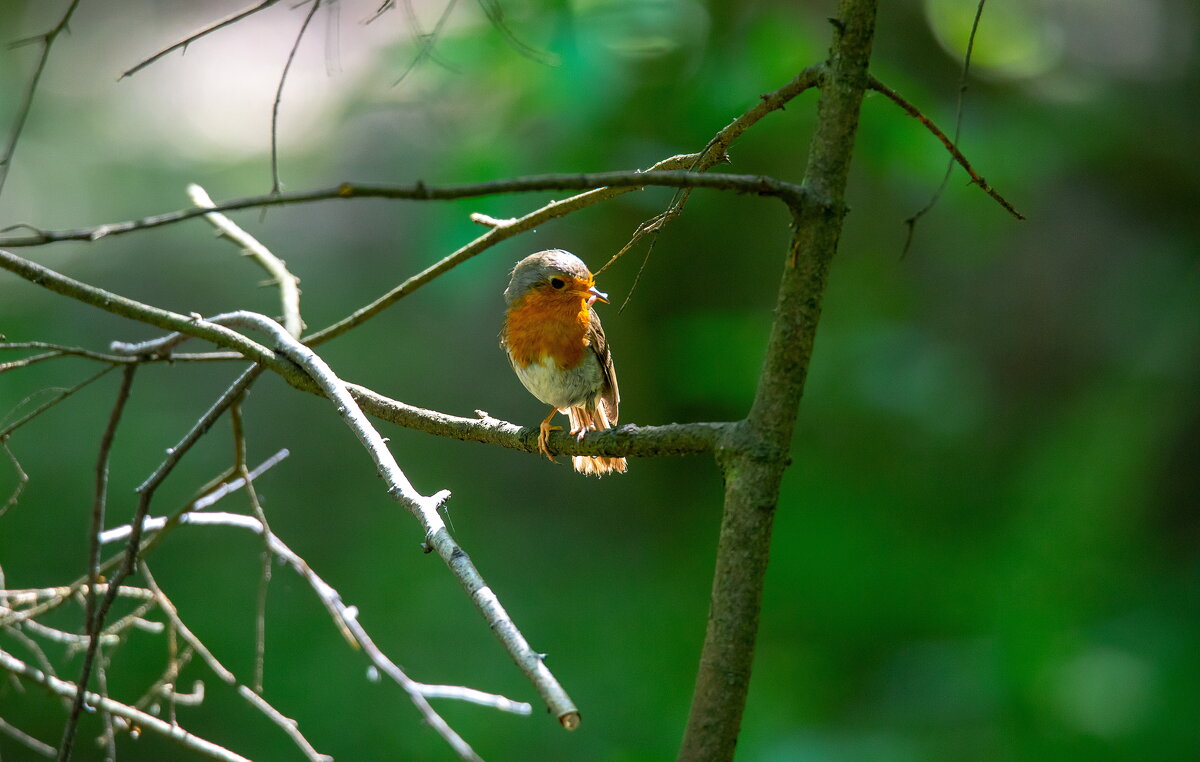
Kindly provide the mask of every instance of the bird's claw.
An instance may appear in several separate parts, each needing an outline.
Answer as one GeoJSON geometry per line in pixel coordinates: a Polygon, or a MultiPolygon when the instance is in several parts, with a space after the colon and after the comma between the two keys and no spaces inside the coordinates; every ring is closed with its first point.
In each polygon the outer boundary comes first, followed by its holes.
{"type": "Polygon", "coordinates": [[[555,462],[553,456],[550,452],[548,446],[548,439],[551,431],[562,431],[562,426],[551,425],[548,420],[542,422],[539,428],[539,433],[537,441],[539,451],[547,457],[551,462],[555,462]]]}

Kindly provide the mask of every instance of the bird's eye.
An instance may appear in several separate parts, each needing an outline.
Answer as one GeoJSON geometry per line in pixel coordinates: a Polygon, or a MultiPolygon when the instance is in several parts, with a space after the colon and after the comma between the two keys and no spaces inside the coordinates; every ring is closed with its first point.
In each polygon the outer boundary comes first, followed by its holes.
{"type": "Polygon", "coordinates": [[[550,283],[554,289],[562,289],[565,285],[565,281],[558,277],[550,278],[550,283]]]}

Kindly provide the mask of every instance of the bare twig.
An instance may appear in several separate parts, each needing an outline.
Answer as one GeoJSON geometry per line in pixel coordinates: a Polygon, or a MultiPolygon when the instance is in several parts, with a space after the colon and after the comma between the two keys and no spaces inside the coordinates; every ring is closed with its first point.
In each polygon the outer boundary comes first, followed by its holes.
{"type": "Polygon", "coordinates": [[[8,445],[8,435],[0,436],[0,446],[12,464],[17,477],[17,485],[4,503],[0,508],[0,519],[14,505],[18,502],[29,480],[29,476],[23,469],[8,445]]]}
{"type": "MultiPolygon", "coordinates": [[[[115,729],[115,723],[111,714],[101,709],[101,717],[104,728],[100,741],[106,746],[106,762],[117,760],[115,729]]],[[[108,658],[102,658],[97,665],[96,671],[98,692],[105,700],[110,698],[107,680],[107,670],[108,658]]]]}
{"type": "MultiPolygon", "coordinates": [[[[148,512],[150,503],[157,488],[182,458],[225,410],[237,400],[262,370],[261,366],[255,365],[246,370],[222,395],[175,447],[168,449],[168,456],[149,478],[137,488],[139,499],[131,526],[133,527],[122,563],[117,567],[110,581],[109,588],[94,614],[94,631],[100,630],[109,609],[115,599],[119,585],[133,571],[140,549],[142,521],[148,512]]],[[[94,637],[90,642],[84,660],[84,668],[79,687],[81,694],[85,689],[90,667],[94,660],[99,641],[94,637]]],[[[60,751],[60,762],[69,760],[74,721],[69,720],[60,751]]]]}
{"type": "MultiPolygon", "coordinates": [[[[775,91],[760,96],[754,106],[736,118],[712,138],[702,151],[696,154],[686,168],[693,171],[704,172],[717,164],[729,161],[728,150],[737,139],[747,130],[772,111],[781,110],[793,99],[807,90],[819,85],[825,70],[824,63],[805,68],[790,81],[775,91]]],[[[631,248],[644,236],[652,233],[656,236],[670,222],[680,214],[690,195],[690,189],[682,189],[675,197],[665,211],[640,224],[627,244],[598,269],[597,273],[604,271],[631,248]]],[[[638,283],[636,279],[629,291],[630,296],[638,283]]],[[[628,301],[628,297],[619,309],[623,310],[628,301]]],[[[639,268],[638,279],[643,271],[639,268]]]]}
{"type": "MultiPolygon", "coordinates": [[[[288,270],[285,263],[277,257],[254,237],[235,223],[226,215],[216,212],[205,214],[205,218],[222,235],[237,245],[272,277],[273,281],[279,287],[283,324],[290,334],[299,337],[304,327],[300,312],[300,292],[298,287],[299,279],[288,270]]],[[[205,190],[197,184],[189,184],[187,191],[194,205],[206,209],[212,209],[215,205],[205,190]]]]}
{"type": "MultiPolygon", "coordinates": [[[[957,96],[955,126],[952,143],[959,145],[964,108],[964,101],[976,35],[986,0],[979,0],[966,47],[957,96]]],[[[916,223],[937,204],[949,182],[956,160],[952,157],[948,160],[942,180],[927,204],[904,221],[907,229],[906,239],[901,254],[902,260],[910,250],[914,238],[916,223]]]]}
{"type": "Polygon", "coordinates": [[[942,143],[953,158],[969,175],[973,184],[977,185],[1013,216],[1019,220],[1027,219],[1011,205],[1008,201],[974,170],[969,161],[952,141],[927,117],[917,108],[896,92],[872,75],[869,79],[869,87],[885,96],[918,121],[942,143]]]}
{"type": "Polygon", "coordinates": [[[51,48],[59,34],[67,30],[71,18],[81,0],[72,0],[57,24],[42,35],[15,44],[21,44],[27,42],[38,41],[42,46],[37,64],[23,94],[12,125],[4,151],[0,156],[0,194],[3,189],[16,147],[31,109],[33,100],[42,74],[48,61],[51,48]]]}
{"type": "Polygon", "coordinates": [[[0,731],[17,741],[34,752],[44,757],[54,759],[56,752],[55,748],[31,736],[12,725],[0,717],[0,731]]]}
{"type": "Polygon", "coordinates": [[[95,625],[95,589],[99,579],[100,547],[98,536],[103,529],[107,495],[110,451],[116,430],[128,399],[137,365],[127,365],[124,370],[121,384],[100,444],[96,467],[96,483],[93,506],[91,529],[89,533],[88,586],[85,610],[85,632],[94,637],[98,634],[98,629],[95,625]]]}
{"type": "MultiPolygon", "coordinates": [[[[33,656],[44,671],[48,674],[57,676],[53,666],[41,645],[27,634],[21,629],[11,628],[6,630],[7,634],[26,648],[33,656]]],[[[68,700],[64,705],[69,708],[70,704],[68,700]]]]}
{"type": "Polygon", "coordinates": [[[176,50],[185,50],[188,45],[209,34],[236,23],[241,20],[277,3],[280,0],[263,0],[263,1],[242,11],[230,15],[162,49],[121,74],[120,79],[129,77],[176,50]]]}
{"type": "Polygon", "coordinates": [[[281,191],[278,169],[278,115],[284,87],[291,67],[300,44],[314,16],[321,4],[321,0],[309,0],[311,6],[297,34],[285,63],[277,88],[272,108],[272,112],[270,142],[271,152],[272,195],[278,195],[281,191]]]}
{"type": "Polygon", "coordinates": [[[332,757],[319,753],[299,730],[296,721],[283,715],[268,702],[255,692],[239,682],[233,673],[225,667],[187,626],[180,617],[174,604],[159,587],[145,562],[139,561],[139,571],[156,597],[159,607],[182,639],[190,646],[222,681],[236,689],[238,693],[275,724],[292,740],[310,762],[332,762],[332,757]]]}
{"type": "Polygon", "coordinates": [[[123,364],[153,362],[202,362],[225,361],[242,359],[242,354],[230,352],[184,353],[137,357],[102,353],[78,347],[73,347],[38,341],[28,342],[0,342],[0,350],[14,350],[45,349],[49,351],[42,354],[7,363],[0,363],[0,373],[51,359],[62,357],[77,357],[114,364],[123,364]]]}
{"type": "Polygon", "coordinates": [[[272,569],[272,560],[269,539],[273,534],[259,499],[246,463],[246,446],[240,404],[235,404],[230,410],[235,453],[235,464],[234,469],[245,486],[252,511],[264,527],[260,577],[256,605],[255,627],[256,628],[253,691],[261,694],[263,690],[265,663],[265,655],[266,603],[272,569]]]}
{"type": "MultiPolygon", "coordinates": [[[[69,650],[75,650],[85,648],[91,636],[67,632],[49,626],[33,619],[22,622],[22,627],[32,633],[42,638],[69,646],[69,650]]],[[[99,634],[102,646],[109,646],[116,645],[120,639],[119,634],[99,634]]]]}
{"type": "MultiPolygon", "coordinates": [[[[86,706],[97,708],[123,719],[140,729],[161,735],[190,750],[221,762],[250,762],[245,757],[191,733],[176,724],[172,724],[127,705],[91,692],[85,692],[86,706]]],[[[0,649],[0,668],[47,689],[58,696],[72,697],[80,688],[74,684],[46,674],[0,649]]]]}
{"type": "Polygon", "coordinates": [[[99,446],[96,468],[96,481],[93,504],[91,527],[89,534],[89,549],[87,570],[88,588],[85,605],[85,631],[91,640],[87,648],[78,683],[80,690],[76,693],[63,734],[59,749],[59,760],[67,760],[71,756],[76,730],[83,705],[83,692],[86,688],[93,668],[93,660],[98,652],[101,622],[97,615],[95,589],[99,579],[100,547],[98,536],[103,527],[107,495],[110,452],[115,434],[129,396],[137,365],[127,365],[124,369],[122,381],[99,446]]]}
{"type": "Polygon", "coordinates": [[[58,390],[53,397],[25,415],[0,430],[0,440],[6,439],[9,435],[22,426],[110,372],[118,366],[110,365],[72,387],[58,390]]]}
{"type": "MultiPolygon", "coordinates": [[[[457,71],[454,67],[440,58],[436,52],[436,44],[458,0],[448,0],[432,31],[427,34],[422,31],[419,19],[412,5],[412,0],[403,0],[402,4],[404,8],[407,20],[418,49],[409,64],[393,84],[397,87],[426,57],[451,71],[457,71]]],[[[376,17],[386,9],[386,4],[377,11],[376,17]]]]}
{"type": "MultiPolygon", "coordinates": [[[[427,685],[412,680],[380,650],[360,623],[356,610],[344,603],[337,591],[316,574],[310,566],[275,535],[266,533],[261,522],[254,517],[228,513],[192,513],[180,517],[180,523],[204,526],[226,526],[246,529],[267,538],[273,554],[282,560],[309,583],[337,626],[349,642],[357,646],[377,669],[392,679],[408,694],[426,722],[432,727],[465,759],[475,759],[474,752],[445,722],[427,702],[428,698],[450,698],[519,714],[530,714],[529,704],[464,687],[427,685]]],[[[168,518],[147,518],[143,525],[146,532],[156,531],[167,525],[168,518]]],[[[130,531],[129,526],[114,529],[114,539],[119,539],[130,531]]]]}
{"type": "Polygon", "coordinates": [[[539,63],[553,66],[559,63],[558,57],[551,52],[539,50],[517,38],[505,22],[503,9],[498,0],[476,0],[492,25],[501,34],[511,47],[523,56],[539,63]]]}
{"type": "Polygon", "coordinates": [[[88,241],[181,222],[214,211],[226,212],[235,210],[317,202],[335,199],[373,198],[421,201],[452,200],[502,194],[609,188],[626,188],[634,190],[646,187],[704,188],[773,197],[788,201],[805,197],[807,190],[800,185],[763,175],[705,174],[674,169],[643,171],[638,170],[572,174],[538,175],[451,186],[431,186],[419,181],[411,185],[371,185],[346,183],[330,188],[299,192],[271,194],[242,198],[220,203],[212,210],[189,208],[138,219],[70,230],[47,230],[23,226],[34,231],[31,235],[0,238],[0,246],[15,247],[37,246],[67,240],[88,241]]]}

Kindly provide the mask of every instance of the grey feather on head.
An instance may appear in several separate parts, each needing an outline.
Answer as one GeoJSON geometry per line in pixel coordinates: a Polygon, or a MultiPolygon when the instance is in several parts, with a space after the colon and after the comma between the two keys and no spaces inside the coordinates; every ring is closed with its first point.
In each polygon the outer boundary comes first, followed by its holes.
{"type": "Polygon", "coordinates": [[[504,292],[505,304],[510,307],[514,300],[528,291],[533,285],[546,280],[557,274],[566,275],[586,282],[591,276],[590,270],[580,258],[569,252],[559,249],[551,249],[532,254],[521,260],[514,266],[509,283],[504,292]]]}

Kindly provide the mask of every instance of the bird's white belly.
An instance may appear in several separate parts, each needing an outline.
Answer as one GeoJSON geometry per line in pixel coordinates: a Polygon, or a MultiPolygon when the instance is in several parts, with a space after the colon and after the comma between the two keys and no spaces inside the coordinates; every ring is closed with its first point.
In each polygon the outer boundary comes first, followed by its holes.
{"type": "Polygon", "coordinates": [[[593,402],[602,385],[602,376],[599,363],[593,353],[588,352],[579,366],[564,371],[558,368],[557,363],[548,355],[522,368],[514,362],[514,368],[520,381],[536,398],[565,412],[567,408],[585,406],[593,402]]]}

